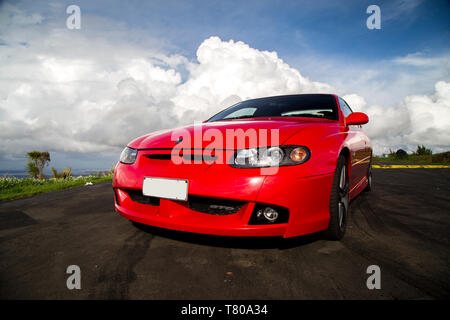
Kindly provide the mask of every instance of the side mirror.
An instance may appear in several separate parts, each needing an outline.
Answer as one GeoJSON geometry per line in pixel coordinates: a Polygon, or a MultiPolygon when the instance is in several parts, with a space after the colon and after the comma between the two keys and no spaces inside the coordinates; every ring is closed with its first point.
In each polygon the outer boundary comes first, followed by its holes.
{"type": "Polygon", "coordinates": [[[349,116],[345,118],[345,122],[347,126],[350,125],[362,125],[368,123],[369,119],[367,115],[365,113],[359,112],[354,112],[349,115],[349,116]]]}

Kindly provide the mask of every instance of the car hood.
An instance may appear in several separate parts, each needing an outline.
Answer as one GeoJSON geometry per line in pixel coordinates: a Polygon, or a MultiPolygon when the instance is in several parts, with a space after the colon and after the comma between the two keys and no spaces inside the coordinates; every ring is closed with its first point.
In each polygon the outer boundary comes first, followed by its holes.
{"type": "MultiPolygon", "coordinates": [[[[268,145],[276,145],[277,143],[271,143],[273,130],[278,129],[278,139],[280,146],[282,144],[295,134],[301,133],[305,133],[305,139],[317,139],[317,134],[314,134],[317,130],[322,131],[336,121],[324,119],[275,118],[260,118],[256,119],[234,120],[217,121],[203,123],[167,130],[163,130],[155,132],[139,137],[128,144],[129,147],[137,149],[160,149],[173,148],[180,145],[175,141],[180,137],[183,137],[183,143],[191,137],[191,145],[195,148],[199,147],[204,148],[208,147],[215,138],[206,139],[207,135],[214,136],[221,135],[224,141],[227,134],[234,132],[237,135],[244,133],[251,134],[252,130],[258,135],[262,129],[267,129],[267,139],[257,139],[257,141],[251,141],[252,139],[246,139],[244,148],[261,147],[268,145]],[[200,143],[194,143],[194,138],[196,135],[203,138],[200,143]]],[[[227,147],[224,142],[224,148],[227,147]]],[[[182,147],[186,147],[185,143],[182,147]]],[[[237,143],[235,140],[235,147],[237,143]]]]}

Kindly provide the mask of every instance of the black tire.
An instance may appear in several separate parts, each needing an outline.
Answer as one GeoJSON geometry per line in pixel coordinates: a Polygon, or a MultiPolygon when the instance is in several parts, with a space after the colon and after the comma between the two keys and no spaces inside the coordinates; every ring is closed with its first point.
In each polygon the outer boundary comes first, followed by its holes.
{"type": "Polygon", "coordinates": [[[364,190],[365,192],[369,192],[373,190],[372,183],[372,161],[371,161],[368,168],[367,176],[368,184],[364,190]]]}
{"type": "Polygon", "coordinates": [[[328,229],[324,231],[324,235],[331,240],[339,240],[344,236],[346,229],[349,206],[349,186],[348,167],[346,158],[344,156],[340,155],[338,159],[332,187],[329,206],[330,218],[328,229]]]}

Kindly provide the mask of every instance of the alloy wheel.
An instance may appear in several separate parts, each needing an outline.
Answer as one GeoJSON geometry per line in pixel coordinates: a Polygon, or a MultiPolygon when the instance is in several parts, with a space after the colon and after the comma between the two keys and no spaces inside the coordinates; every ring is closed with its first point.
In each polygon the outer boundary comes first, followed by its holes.
{"type": "Polygon", "coordinates": [[[341,170],[339,184],[339,193],[338,212],[339,226],[342,231],[345,227],[346,221],[346,215],[348,210],[349,200],[349,195],[346,166],[343,166],[341,170]]]}

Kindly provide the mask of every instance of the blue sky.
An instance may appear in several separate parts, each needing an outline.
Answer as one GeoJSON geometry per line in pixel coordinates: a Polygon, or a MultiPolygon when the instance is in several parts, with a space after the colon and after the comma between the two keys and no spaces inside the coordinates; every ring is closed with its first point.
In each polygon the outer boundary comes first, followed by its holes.
{"type": "MultiPolygon", "coordinates": [[[[186,1],[160,0],[144,1],[140,0],[114,1],[60,1],[64,4],[63,9],[70,4],[78,4],[83,13],[103,17],[126,24],[129,28],[145,30],[148,35],[157,38],[163,38],[170,42],[172,49],[192,58],[195,57],[196,49],[204,39],[214,35],[224,39],[241,40],[253,47],[263,50],[276,50],[282,57],[290,57],[306,51],[323,55],[340,56],[349,59],[365,60],[369,61],[387,59],[416,52],[426,52],[437,55],[449,51],[450,33],[450,21],[448,17],[450,10],[450,2],[446,0],[394,0],[388,1],[358,0],[336,1],[319,0],[313,1],[272,1],[260,0],[238,1],[186,1]],[[380,5],[382,16],[382,30],[370,30],[366,28],[366,8],[372,4],[380,5]]],[[[21,7],[31,13],[35,11],[42,12],[44,16],[49,13],[48,3],[41,1],[20,1],[21,7]]],[[[66,18],[60,15],[59,19],[66,18]]]]}
{"type": "MultiPolygon", "coordinates": [[[[151,93],[143,98],[150,101],[141,108],[175,108],[181,99],[178,95],[195,87],[183,84],[197,81],[196,77],[202,72],[217,72],[198,63],[198,51],[209,37],[219,37],[224,44],[230,40],[241,41],[257,51],[256,56],[265,51],[276,52],[278,57],[310,81],[327,84],[343,95],[355,95],[364,99],[364,106],[381,105],[381,110],[398,110],[405,105],[405,97],[413,95],[434,95],[438,81],[450,81],[450,23],[448,17],[450,2],[445,0],[339,1],[212,1],[117,1],[87,1],[5,1],[0,4],[0,72],[0,123],[8,129],[0,137],[6,146],[0,150],[0,169],[18,169],[23,167],[24,150],[35,143],[37,147],[51,149],[55,160],[52,165],[63,168],[69,159],[73,159],[73,166],[80,168],[109,168],[125,140],[112,141],[102,137],[98,133],[102,125],[87,115],[83,125],[54,126],[44,138],[39,138],[44,126],[71,116],[57,105],[46,107],[59,99],[72,109],[84,110],[124,108],[123,96],[105,101],[88,91],[89,98],[74,98],[74,93],[87,92],[80,79],[110,72],[115,82],[95,82],[99,89],[112,93],[117,84],[129,78],[139,82],[139,76],[118,76],[124,63],[109,57],[115,54],[125,57],[140,57],[155,67],[154,59],[161,59],[165,61],[161,67],[168,72],[163,76],[172,93],[162,99],[151,93]],[[66,7],[71,4],[79,5],[82,13],[82,30],[65,30],[66,7]],[[369,30],[366,26],[366,8],[374,3],[381,8],[381,30],[369,30]],[[72,136],[80,140],[70,144],[60,142],[72,136]],[[55,87],[42,87],[44,77],[47,82],[55,81],[55,87]],[[22,76],[23,70],[36,70],[35,75],[22,76]],[[60,88],[62,84],[72,87],[73,93],[60,88]],[[17,132],[28,131],[27,135],[16,139],[17,132]],[[101,157],[96,156],[95,147],[104,150],[101,157]],[[180,82],[170,74],[169,69],[181,77],[180,82]],[[12,147],[18,144],[24,147],[15,153],[12,147]],[[60,77],[47,73],[59,70],[60,77]],[[26,96],[27,90],[31,90],[35,96],[26,96]],[[52,115],[40,116],[38,110],[52,115]],[[18,105],[25,109],[21,114],[17,109],[18,105]],[[178,62],[166,62],[175,57],[178,62]],[[69,80],[63,77],[69,74],[73,75],[69,80]],[[69,44],[66,39],[75,39],[69,44]]],[[[413,124],[405,123],[398,135],[409,134],[408,138],[389,141],[377,136],[380,128],[371,129],[378,141],[380,151],[390,147],[412,148],[418,136],[413,124]]],[[[124,139],[130,139],[143,132],[144,128],[129,132],[124,139]]],[[[433,146],[438,150],[448,148],[448,141],[442,141],[433,146]]],[[[208,102],[212,104],[223,95],[210,88],[217,98],[208,102]]],[[[367,112],[380,113],[379,107],[369,107],[367,112]]],[[[148,126],[148,131],[161,128],[153,124],[148,126]]],[[[125,123],[124,118],[117,123],[125,123]]],[[[155,111],[158,116],[163,112],[155,111]]]]}
{"type": "Polygon", "coordinates": [[[73,1],[69,3],[79,3],[84,12],[106,17],[126,23],[131,28],[143,29],[154,37],[167,39],[184,54],[193,57],[196,49],[204,39],[210,36],[218,36],[224,39],[239,39],[261,50],[275,50],[282,56],[294,56],[299,52],[307,50],[324,54],[343,56],[360,60],[385,59],[405,55],[412,52],[431,51],[436,54],[448,51],[450,23],[448,17],[450,6],[449,2],[445,0],[419,1],[415,0],[405,1],[267,1],[135,1],[108,1],[107,3],[98,1],[73,1]],[[382,30],[370,30],[366,28],[366,8],[372,4],[380,5],[382,16],[382,30]]]}

